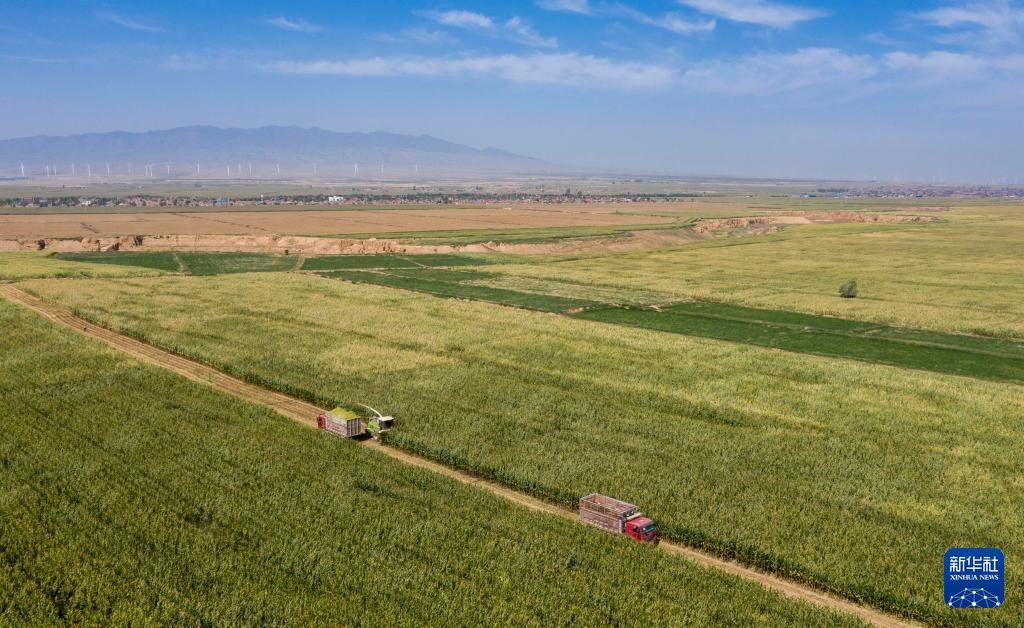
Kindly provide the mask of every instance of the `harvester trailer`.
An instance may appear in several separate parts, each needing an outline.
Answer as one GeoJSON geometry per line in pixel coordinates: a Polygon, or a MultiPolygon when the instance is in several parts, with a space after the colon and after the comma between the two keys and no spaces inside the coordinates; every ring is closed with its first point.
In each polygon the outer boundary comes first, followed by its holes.
{"type": "Polygon", "coordinates": [[[585,523],[601,528],[616,534],[622,534],[642,543],[657,544],[659,541],[654,521],[642,514],[636,506],[604,495],[593,493],[580,499],[579,506],[580,519],[585,523]]]}
{"type": "Polygon", "coordinates": [[[342,407],[337,407],[321,414],[317,418],[317,428],[341,437],[348,438],[360,437],[368,434],[375,439],[379,439],[381,433],[388,431],[394,427],[396,421],[393,417],[383,415],[371,407],[360,404],[373,412],[373,416],[363,416],[342,407]]]}

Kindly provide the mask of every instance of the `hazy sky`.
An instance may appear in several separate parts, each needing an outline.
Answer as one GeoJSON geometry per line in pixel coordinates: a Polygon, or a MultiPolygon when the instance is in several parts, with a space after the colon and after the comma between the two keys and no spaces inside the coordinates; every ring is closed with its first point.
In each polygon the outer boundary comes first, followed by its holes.
{"type": "Polygon", "coordinates": [[[146,130],[193,124],[236,126],[288,124],[343,130],[424,133],[479,147],[493,146],[557,162],[643,171],[774,176],[1024,181],[1024,0],[861,1],[684,0],[666,1],[541,0],[523,3],[422,1],[92,3],[79,1],[13,2],[0,2],[0,137],[112,130],[146,130]]]}

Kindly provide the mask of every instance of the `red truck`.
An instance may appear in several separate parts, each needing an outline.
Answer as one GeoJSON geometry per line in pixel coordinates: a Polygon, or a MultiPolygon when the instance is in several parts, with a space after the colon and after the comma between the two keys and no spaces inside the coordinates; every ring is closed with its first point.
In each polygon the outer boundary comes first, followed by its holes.
{"type": "Polygon", "coordinates": [[[642,514],[636,506],[610,497],[594,493],[580,499],[579,508],[580,519],[584,522],[617,534],[623,534],[641,543],[657,544],[659,541],[654,521],[642,514]]]}

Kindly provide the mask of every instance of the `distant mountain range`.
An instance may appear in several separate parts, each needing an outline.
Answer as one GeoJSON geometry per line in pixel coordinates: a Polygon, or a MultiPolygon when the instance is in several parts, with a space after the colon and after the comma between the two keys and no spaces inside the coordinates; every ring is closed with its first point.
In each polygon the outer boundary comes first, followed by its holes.
{"type": "Polygon", "coordinates": [[[247,178],[252,167],[253,178],[274,178],[279,170],[282,177],[354,177],[358,168],[358,178],[379,178],[382,166],[385,178],[405,178],[484,174],[541,174],[549,172],[554,166],[543,161],[493,148],[477,149],[425,135],[406,135],[382,132],[363,133],[330,131],[318,128],[271,126],[250,129],[192,126],[150,132],[110,132],[60,136],[37,136],[0,141],[0,174],[18,174],[23,163],[28,176],[45,176],[46,167],[55,167],[60,176],[71,176],[73,163],[76,176],[106,176],[108,164],[113,177],[125,177],[131,169],[132,176],[166,178],[168,169],[172,178],[196,177],[197,163],[200,178],[247,178]]]}

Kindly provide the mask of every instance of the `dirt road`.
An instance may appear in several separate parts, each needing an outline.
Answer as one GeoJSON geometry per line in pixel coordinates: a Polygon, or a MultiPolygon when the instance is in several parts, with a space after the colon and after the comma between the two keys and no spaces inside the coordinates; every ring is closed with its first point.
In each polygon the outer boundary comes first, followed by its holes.
{"type": "MultiPolygon", "coordinates": [[[[41,300],[9,284],[0,284],[0,296],[23,305],[51,321],[68,326],[148,363],[247,400],[260,403],[295,421],[311,427],[316,427],[316,418],[323,410],[312,404],[250,384],[205,365],[176,355],[78,318],[62,307],[41,300]]],[[[700,565],[720,570],[760,584],[767,589],[777,591],[787,596],[820,605],[853,615],[870,624],[887,627],[912,626],[916,624],[814,589],[807,586],[687,547],[663,541],[659,547],[668,553],[681,556],[700,565]]],[[[578,521],[577,513],[497,484],[372,440],[358,441],[364,446],[406,464],[434,472],[465,484],[471,484],[531,510],[578,521]]]]}

